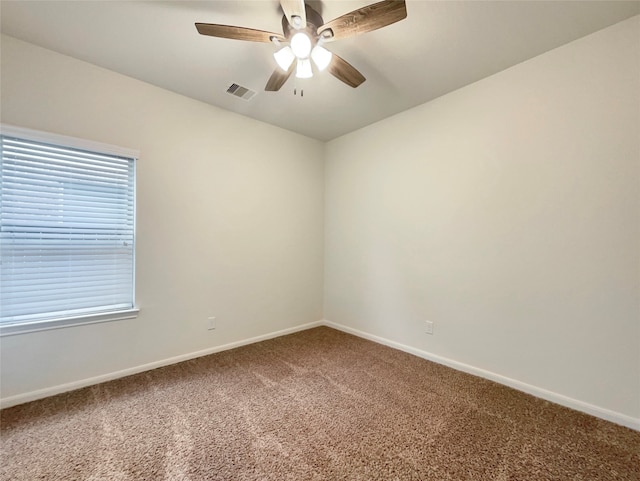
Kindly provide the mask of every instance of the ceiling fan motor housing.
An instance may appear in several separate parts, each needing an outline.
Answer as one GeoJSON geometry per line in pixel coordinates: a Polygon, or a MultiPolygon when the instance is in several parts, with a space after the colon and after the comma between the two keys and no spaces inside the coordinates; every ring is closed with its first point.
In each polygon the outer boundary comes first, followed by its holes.
{"type": "Polygon", "coordinates": [[[322,26],[324,22],[320,14],[310,7],[305,4],[306,22],[306,28],[296,29],[288,22],[286,15],[283,15],[282,22],[282,27],[285,38],[290,41],[292,35],[298,32],[306,32],[312,42],[313,47],[317,42],[318,37],[317,33],[318,27],[322,26]]]}

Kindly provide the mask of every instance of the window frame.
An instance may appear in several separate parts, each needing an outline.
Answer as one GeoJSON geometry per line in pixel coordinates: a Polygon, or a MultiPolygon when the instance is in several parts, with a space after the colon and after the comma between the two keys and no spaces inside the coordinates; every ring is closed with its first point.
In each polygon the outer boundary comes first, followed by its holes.
{"type": "Polygon", "coordinates": [[[136,239],[137,235],[136,231],[137,221],[136,217],[137,205],[137,165],[140,151],[99,142],[46,132],[0,123],[0,135],[15,137],[33,141],[46,143],[105,154],[125,157],[133,159],[134,164],[133,173],[133,196],[134,200],[133,217],[133,234],[134,242],[133,251],[132,308],[101,312],[96,312],[56,318],[34,320],[30,321],[0,322],[0,337],[18,334],[90,324],[137,318],[139,311],[136,301],[136,239]]]}

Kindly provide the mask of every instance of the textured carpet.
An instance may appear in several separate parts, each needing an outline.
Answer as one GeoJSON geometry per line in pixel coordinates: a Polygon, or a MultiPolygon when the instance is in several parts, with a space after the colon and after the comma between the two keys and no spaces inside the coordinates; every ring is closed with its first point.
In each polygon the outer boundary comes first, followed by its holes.
{"type": "Polygon", "coordinates": [[[640,480],[640,433],[547,402],[516,391],[332,329],[321,327],[3,410],[1,414],[1,453],[0,480],[279,480],[457,480],[640,480]]]}

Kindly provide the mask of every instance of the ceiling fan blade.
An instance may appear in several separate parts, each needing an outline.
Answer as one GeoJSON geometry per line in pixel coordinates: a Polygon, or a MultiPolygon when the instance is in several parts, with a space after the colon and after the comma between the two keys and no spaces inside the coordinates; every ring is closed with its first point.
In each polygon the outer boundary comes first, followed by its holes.
{"type": "Polygon", "coordinates": [[[406,4],[404,0],[385,0],[380,2],[366,6],[339,17],[319,27],[317,31],[320,36],[326,41],[331,41],[346,38],[378,29],[390,25],[407,17],[406,4]]]}
{"type": "Polygon", "coordinates": [[[355,68],[343,59],[335,54],[333,54],[331,61],[328,66],[327,69],[330,73],[343,82],[351,87],[356,88],[366,80],[364,76],[355,68]]]}
{"type": "Polygon", "coordinates": [[[286,73],[282,69],[278,68],[273,72],[267,83],[265,87],[265,91],[277,91],[281,88],[291,75],[295,67],[296,62],[293,62],[286,73]]]}
{"type": "Polygon", "coordinates": [[[241,27],[224,25],[201,23],[194,24],[201,35],[206,35],[216,37],[257,42],[265,42],[269,43],[273,37],[281,41],[285,41],[284,37],[280,34],[259,30],[241,27]]]}
{"type": "Polygon", "coordinates": [[[302,28],[306,28],[306,13],[304,0],[280,0],[280,3],[283,10],[284,14],[292,27],[298,29],[302,28]],[[295,16],[300,17],[301,21],[298,26],[291,18],[295,16]]]}

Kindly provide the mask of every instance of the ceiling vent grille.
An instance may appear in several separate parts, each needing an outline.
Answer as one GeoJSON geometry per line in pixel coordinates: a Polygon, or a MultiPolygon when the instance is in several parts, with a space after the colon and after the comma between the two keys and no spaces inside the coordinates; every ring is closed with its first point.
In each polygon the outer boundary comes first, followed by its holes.
{"type": "Polygon", "coordinates": [[[256,92],[235,83],[232,83],[225,92],[245,100],[250,100],[254,96],[256,92]]]}

